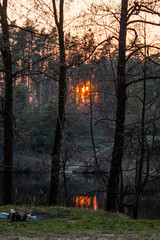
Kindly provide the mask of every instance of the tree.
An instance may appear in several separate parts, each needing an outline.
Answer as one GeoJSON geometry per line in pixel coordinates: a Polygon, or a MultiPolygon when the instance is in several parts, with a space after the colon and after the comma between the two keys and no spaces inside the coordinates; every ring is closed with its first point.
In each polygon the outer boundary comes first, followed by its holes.
{"type": "MultiPolygon", "coordinates": [[[[146,77],[146,72],[143,77],[135,82],[134,80],[128,84],[126,82],[126,75],[125,70],[127,61],[136,53],[142,49],[146,47],[146,43],[142,44],[140,43],[136,45],[136,41],[138,37],[137,31],[135,25],[132,29],[129,24],[140,23],[144,23],[153,25],[157,26],[157,23],[153,21],[148,21],[145,19],[143,19],[143,14],[138,19],[136,16],[135,20],[131,17],[134,15],[138,15],[145,12],[148,14],[153,14],[158,15],[159,13],[154,10],[153,2],[151,3],[146,2],[140,3],[136,1],[128,8],[128,0],[122,0],[121,13],[120,26],[119,39],[119,43],[117,73],[117,101],[116,118],[116,122],[114,140],[114,145],[112,154],[110,174],[108,183],[107,196],[107,211],[117,211],[118,209],[119,180],[119,177],[122,172],[122,162],[124,151],[125,126],[126,104],[126,90],[129,85],[133,83],[144,82],[144,91],[142,111],[142,133],[141,138],[142,142],[141,151],[141,156],[138,173],[138,188],[143,189],[141,188],[142,182],[142,171],[144,164],[144,157],[145,153],[144,149],[145,139],[145,128],[144,124],[145,118],[145,112],[146,96],[145,89],[146,79],[150,79],[150,77],[146,77]],[[127,31],[132,31],[135,36],[130,46],[126,47],[126,35],[127,31]],[[128,56],[126,56],[126,51],[128,51],[128,56]]],[[[137,215],[138,201],[139,201],[137,198],[137,205],[135,209],[135,216],[137,215]]],[[[139,199],[139,190],[137,190],[138,196],[139,199]]],[[[133,69],[133,66],[130,68],[133,69]]]]}
{"type": "Polygon", "coordinates": [[[12,179],[13,151],[13,126],[12,105],[13,92],[12,87],[13,83],[12,62],[12,55],[10,47],[10,42],[8,21],[7,12],[7,6],[8,2],[7,0],[3,0],[0,4],[0,17],[1,17],[0,21],[2,29],[1,50],[2,55],[3,59],[5,78],[5,87],[4,108],[3,116],[4,124],[4,162],[3,183],[3,200],[4,204],[8,204],[12,203],[13,199],[13,183],[12,179]]]}
{"type": "Polygon", "coordinates": [[[125,69],[126,61],[125,57],[126,51],[126,44],[127,22],[127,16],[128,12],[127,10],[128,4],[128,0],[122,0],[121,13],[120,25],[119,42],[119,53],[117,69],[117,98],[116,119],[116,125],[114,139],[114,144],[111,163],[111,167],[109,179],[108,183],[107,196],[107,210],[110,211],[114,211],[118,210],[117,202],[117,198],[119,182],[119,177],[121,170],[121,166],[123,155],[124,135],[125,125],[124,127],[125,121],[126,99],[126,81],[125,74],[126,76],[125,69]]]}
{"type": "Polygon", "coordinates": [[[60,160],[61,146],[62,141],[64,124],[65,118],[65,114],[66,92],[66,61],[65,54],[64,33],[63,29],[64,7],[64,0],[60,0],[59,5],[59,18],[57,9],[56,2],[55,0],[52,0],[55,21],[58,32],[59,42],[59,49],[60,53],[59,60],[59,86],[58,105],[56,127],[53,148],[51,155],[52,159],[51,168],[51,177],[50,190],[49,201],[49,205],[54,205],[57,203],[57,199],[59,182],[60,160]]]}

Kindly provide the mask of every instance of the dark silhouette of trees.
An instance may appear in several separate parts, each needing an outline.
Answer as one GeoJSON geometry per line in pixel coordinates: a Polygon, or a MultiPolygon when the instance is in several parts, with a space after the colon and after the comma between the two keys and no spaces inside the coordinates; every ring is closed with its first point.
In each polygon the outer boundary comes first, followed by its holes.
{"type": "Polygon", "coordinates": [[[54,15],[56,26],[58,31],[59,43],[59,50],[60,54],[59,59],[59,84],[58,103],[57,118],[55,134],[53,148],[51,155],[52,159],[51,168],[51,179],[50,188],[49,203],[50,205],[54,205],[57,203],[57,199],[59,182],[60,160],[61,146],[62,141],[64,124],[65,120],[65,114],[66,92],[66,62],[65,55],[64,34],[63,28],[64,10],[64,0],[60,0],[59,5],[59,15],[58,17],[58,13],[55,0],[52,1],[53,5],[54,15]]]}
{"type": "Polygon", "coordinates": [[[8,2],[7,0],[3,0],[0,4],[0,17],[1,17],[0,21],[2,29],[1,50],[2,55],[3,59],[4,68],[5,80],[5,87],[4,108],[3,116],[4,128],[4,162],[3,183],[3,200],[4,204],[8,204],[12,203],[13,199],[13,178],[12,174],[13,168],[12,170],[13,164],[13,122],[12,109],[13,89],[12,90],[13,85],[12,62],[12,55],[10,45],[9,29],[7,15],[7,6],[8,2]]]}
{"type": "MultiPolygon", "coordinates": [[[[0,4],[1,24],[2,28],[1,35],[1,55],[3,59],[3,74],[5,82],[5,105],[1,112],[4,120],[4,190],[6,198],[3,202],[10,203],[12,198],[12,163],[13,141],[12,100],[12,84],[14,95],[14,114],[16,126],[15,133],[16,145],[16,151],[23,150],[25,144],[33,150],[46,154],[51,151],[51,177],[49,199],[49,205],[57,205],[58,190],[60,186],[60,174],[63,169],[65,199],[68,199],[66,168],[69,162],[84,163],[78,168],[84,172],[91,171],[98,174],[102,180],[103,190],[107,192],[107,211],[117,211],[119,202],[127,199],[127,194],[124,190],[123,185],[128,189],[125,185],[126,171],[132,171],[132,193],[135,197],[134,219],[138,217],[138,212],[140,197],[149,177],[149,169],[151,149],[146,150],[146,146],[149,142],[149,135],[155,131],[156,137],[158,133],[157,112],[153,121],[150,115],[158,102],[159,94],[154,97],[154,90],[147,88],[152,87],[153,81],[159,77],[159,47],[154,47],[155,55],[147,55],[152,46],[142,43],[141,28],[142,24],[158,24],[145,19],[144,15],[154,14],[159,15],[155,10],[158,3],[152,6],[150,2],[144,1],[140,3],[136,1],[122,0],[121,12],[112,11],[103,3],[99,5],[95,3],[95,13],[99,17],[89,20],[89,16],[82,14],[82,22],[86,23],[84,19],[88,19],[87,25],[79,26],[84,29],[79,36],[78,30],[76,34],[66,27],[66,33],[64,38],[64,0],[58,1],[51,0],[56,28],[52,28],[51,34],[45,34],[49,28],[39,30],[33,25],[34,21],[26,21],[25,27],[19,27],[11,22],[10,29],[10,37],[7,20],[7,0],[0,4]],[[97,24],[97,30],[101,27],[101,20],[97,11],[103,11],[106,19],[104,24],[107,35],[106,40],[104,35],[98,40],[96,33],[96,25],[91,24],[97,24]],[[154,65],[151,72],[146,68],[154,65]],[[116,21],[118,21],[121,28],[117,28],[116,21]],[[128,137],[132,145],[126,143],[128,137]],[[148,63],[143,59],[146,54],[148,63]],[[131,161],[132,168],[127,167],[131,161]],[[147,97],[150,90],[151,96],[147,97]],[[155,65],[158,70],[154,71],[155,65]],[[63,135],[65,141],[63,145],[63,135]],[[129,159],[129,154],[133,156],[129,159]],[[13,85],[13,76],[15,80],[13,85]],[[11,48],[9,41],[12,43],[11,48]]],[[[48,12],[43,9],[44,5],[48,8],[50,13],[51,8],[44,3],[37,1],[36,9],[41,9],[47,18],[48,12]]],[[[67,5],[72,1],[66,1],[67,5]]],[[[0,84],[3,86],[3,78],[0,84]]]]}
{"type": "MultiPolygon", "coordinates": [[[[146,44],[138,44],[137,42],[138,34],[135,25],[134,27],[130,27],[131,24],[136,23],[144,23],[148,24],[157,25],[158,24],[154,22],[148,21],[141,16],[139,19],[136,17],[133,21],[132,16],[138,16],[140,13],[153,14],[158,15],[158,12],[155,11],[151,3],[142,3],[135,2],[128,7],[128,0],[122,0],[121,13],[120,23],[119,40],[118,58],[117,73],[117,97],[116,120],[113,151],[112,153],[111,166],[108,184],[107,195],[107,211],[118,211],[118,200],[120,196],[120,192],[119,185],[120,181],[119,179],[122,174],[122,163],[124,152],[125,127],[126,105],[126,92],[127,88],[126,75],[126,70],[125,72],[126,64],[130,58],[131,59],[134,54],[141,50],[146,48],[146,44]],[[126,34],[130,31],[134,34],[134,38],[132,41],[131,46],[126,46],[126,34]],[[131,52],[126,56],[127,51],[131,52]]],[[[141,187],[142,183],[142,179],[145,154],[145,148],[144,150],[145,140],[145,119],[146,89],[146,72],[144,72],[144,75],[141,80],[137,80],[137,83],[143,80],[144,86],[144,91],[141,121],[142,128],[141,137],[142,144],[141,145],[141,159],[140,159],[137,182],[137,205],[135,209],[135,215],[137,219],[137,211],[140,192],[142,191],[143,187],[141,187]],[[138,188],[142,189],[139,192],[138,188]]],[[[149,171],[148,167],[146,171],[149,171]]]]}
{"type": "Polygon", "coordinates": [[[149,171],[149,157],[148,155],[147,164],[147,168],[146,174],[144,180],[143,178],[143,174],[144,164],[146,156],[145,142],[146,136],[146,128],[145,124],[146,118],[146,88],[147,90],[146,83],[147,65],[147,57],[146,38],[146,28],[145,26],[144,37],[144,52],[145,50],[144,56],[144,69],[143,78],[144,76],[143,85],[143,96],[142,103],[141,130],[141,143],[140,158],[139,162],[136,167],[135,187],[136,193],[136,199],[133,212],[133,218],[137,219],[138,217],[138,211],[139,207],[140,195],[142,192],[148,177],[149,171]]]}
{"type": "Polygon", "coordinates": [[[119,44],[119,53],[117,69],[117,98],[116,119],[116,124],[114,140],[114,144],[111,163],[111,167],[109,179],[108,183],[107,196],[107,210],[110,211],[116,211],[118,210],[117,199],[118,196],[119,178],[121,170],[121,166],[123,157],[124,145],[125,118],[126,102],[126,76],[125,69],[126,61],[125,57],[126,51],[126,44],[127,22],[127,16],[128,12],[127,10],[128,4],[128,0],[122,0],[121,15],[120,23],[119,44]]]}

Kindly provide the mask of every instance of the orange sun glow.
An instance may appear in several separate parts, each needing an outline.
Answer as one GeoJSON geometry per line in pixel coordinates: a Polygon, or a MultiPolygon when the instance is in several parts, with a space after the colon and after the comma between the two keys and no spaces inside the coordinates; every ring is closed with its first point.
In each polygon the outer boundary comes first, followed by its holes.
{"type": "Polygon", "coordinates": [[[91,197],[85,196],[77,196],[75,202],[75,206],[77,207],[84,208],[88,209],[90,207],[94,207],[92,208],[96,211],[98,208],[98,203],[96,197],[97,196],[94,196],[93,201],[93,203],[91,197]]]}

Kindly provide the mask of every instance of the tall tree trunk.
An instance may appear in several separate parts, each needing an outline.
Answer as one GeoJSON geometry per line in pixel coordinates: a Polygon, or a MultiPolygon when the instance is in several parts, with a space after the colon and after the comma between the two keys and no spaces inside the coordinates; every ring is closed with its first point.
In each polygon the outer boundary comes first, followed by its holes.
{"type": "Polygon", "coordinates": [[[59,20],[58,20],[55,0],[52,0],[53,4],[54,13],[55,21],[58,31],[59,39],[60,61],[59,66],[59,92],[58,105],[57,118],[55,135],[54,140],[53,148],[51,156],[52,157],[51,172],[50,194],[49,199],[49,205],[56,205],[57,203],[57,199],[59,183],[60,160],[61,146],[62,139],[63,133],[63,129],[65,117],[65,113],[66,93],[66,69],[65,48],[64,42],[63,21],[63,14],[64,0],[60,0],[59,7],[60,8],[59,15],[59,20]]]}
{"type": "MultiPolygon", "coordinates": [[[[146,116],[146,90],[147,64],[147,56],[146,37],[146,24],[144,27],[144,48],[145,46],[144,53],[145,58],[144,61],[144,71],[143,90],[143,95],[142,106],[142,110],[141,129],[141,147],[139,164],[137,164],[138,166],[136,169],[137,172],[136,173],[137,178],[135,183],[136,199],[135,205],[133,211],[133,218],[136,219],[138,218],[138,214],[139,206],[140,196],[142,192],[148,177],[148,173],[149,169],[148,170],[146,174],[145,179],[143,179],[143,171],[145,158],[146,152],[145,148],[146,130],[145,122],[146,116]]],[[[149,168],[149,160],[147,162],[147,168],[149,168]]]]}
{"type": "Polygon", "coordinates": [[[2,28],[2,43],[1,50],[3,58],[4,65],[5,79],[5,98],[4,119],[4,162],[3,183],[3,202],[4,204],[8,204],[12,203],[13,199],[13,183],[12,179],[13,169],[13,131],[12,110],[12,96],[13,98],[12,87],[13,82],[12,79],[13,78],[12,71],[12,56],[10,48],[9,35],[9,29],[7,19],[7,0],[3,0],[3,4],[4,5],[0,4],[0,10],[1,20],[0,20],[2,28]]]}
{"type": "Polygon", "coordinates": [[[121,171],[121,167],[123,155],[124,141],[124,135],[125,131],[124,126],[125,122],[126,100],[126,89],[125,68],[125,64],[126,44],[127,22],[127,16],[128,0],[122,0],[121,13],[120,27],[119,40],[119,54],[117,70],[117,100],[116,119],[116,123],[114,139],[114,144],[112,156],[110,174],[108,183],[107,194],[107,200],[106,207],[107,211],[117,211],[118,209],[118,203],[117,205],[118,196],[119,178],[121,171]]]}

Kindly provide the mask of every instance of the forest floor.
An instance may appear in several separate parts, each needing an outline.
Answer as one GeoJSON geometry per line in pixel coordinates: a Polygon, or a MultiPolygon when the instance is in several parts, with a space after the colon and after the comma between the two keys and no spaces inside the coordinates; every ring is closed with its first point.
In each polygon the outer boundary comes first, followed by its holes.
{"type": "Polygon", "coordinates": [[[160,240],[160,220],[134,220],[124,215],[120,214],[112,214],[101,210],[95,211],[88,209],[69,208],[63,207],[39,207],[17,206],[0,206],[0,212],[4,212],[8,213],[11,208],[16,210],[18,212],[31,212],[37,217],[37,221],[20,221],[12,222],[8,221],[0,220],[0,240],[69,240],[136,240],[160,240]]]}

